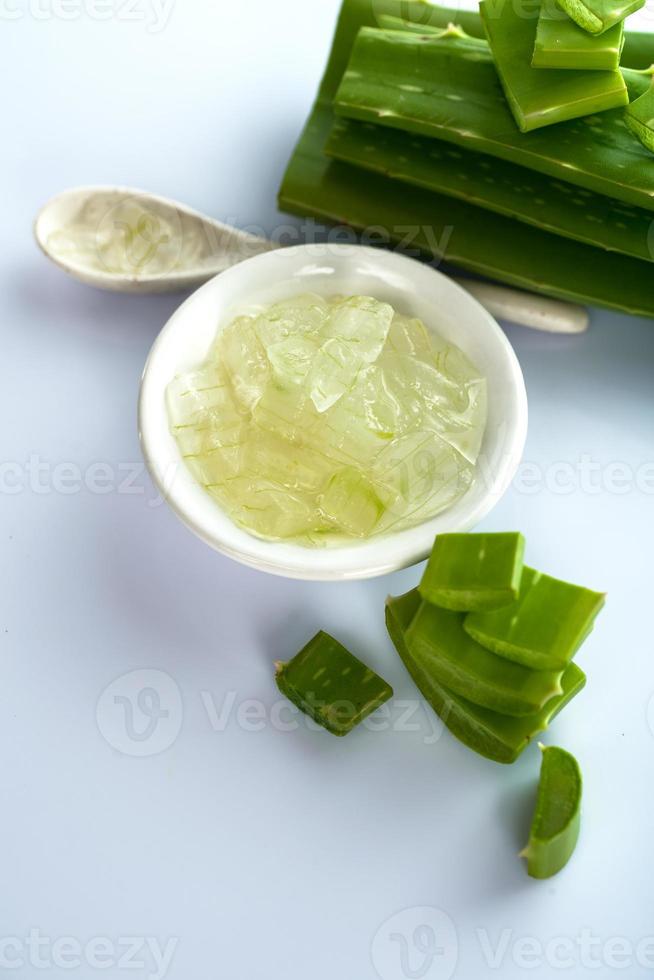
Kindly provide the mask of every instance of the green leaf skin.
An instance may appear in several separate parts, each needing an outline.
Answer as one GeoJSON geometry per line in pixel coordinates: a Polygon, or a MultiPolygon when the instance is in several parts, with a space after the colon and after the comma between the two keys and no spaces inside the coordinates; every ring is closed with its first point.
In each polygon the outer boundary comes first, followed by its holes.
{"type": "Polygon", "coordinates": [[[546,879],[559,872],[569,861],[576,847],[580,830],[582,791],[582,777],[577,760],[569,753],[560,747],[541,747],[543,754],[536,806],[531,828],[529,843],[521,855],[527,859],[528,874],[533,878],[546,879]]]}
{"type": "Polygon", "coordinates": [[[630,131],[635,135],[640,142],[650,153],[654,152],[654,84],[650,83],[648,90],[628,106],[625,115],[625,122],[630,131]]]}
{"type": "Polygon", "coordinates": [[[612,28],[616,24],[622,22],[625,18],[645,6],[645,0],[557,0],[560,6],[570,18],[574,21],[583,29],[593,35],[600,35],[612,28]]]}
{"type": "Polygon", "coordinates": [[[497,70],[507,99],[519,129],[522,133],[625,105],[629,102],[625,81],[619,71],[577,71],[573,74],[568,71],[549,70],[545,72],[532,67],[531,62],[535,45],[537,23],[531,18],[526,18],[514,0],[481,0],[480,12],[497,70]]]}
{"type": "Polygon", "coordinates": [[[597,616],[605,604],[606,595],[558,580],[525,566],[523,573],[520,595],[515,604],[494,612],[472,613],[465,618],[464,628],[471,638],[499,656],[534,670],[553,670],[565,668],[589,634],[597,616]]]}
{"type": "Polygon", "coordinates": [[[591,35],[580,27],[553,3],[543,3],[539,16],[531,65],[536,68],[599,70],[613,71],[618,69],[624,41],[624,26],[622,22],[616,24],[601,35],[591,35]]]}
{"type": "MultiPolygon", "coordinates": [[[[654,209],[654,175],[649,154],[625,132],[623,107],[628,102],[626,89],[618,109],[560,123],[554,131],[544,128],[520,134],[505,98],[489,48],[450,36],[437,39],[418,35],[365,28],[358,35],[346,74],[336,95],[335,108],[339,115],[450,142],[469,150],[486,153],[571,184],[650,210],[654,209]]],[[[624,72],[631,99],[644,93],[650,80],[634,72],[624,72]]],[[[570,73],[525,68],[538,76],[570,78],[570,73]]]]}
{"type": "Polygon", "coordinates": [[[520,717],[536,713],[554,697],[562,693],[562,670],[550,671],[532,670],[495,655],[474,641],[463,629],[464,615],[440,608],[423,601],[406,634],[406,642],[411,655],[422,662],[440,683],[471,702],[503,714],[520,717]]]}
{"type": "MultiPolygon", "coordinates": [[[[344,0],[328,65],[316,102],[287,169],[279,194],[280,209],[305,217],[340,224],[345,223],[361,231],[382,224],[390,241],[432,257],[443,258],[469,271],[511,285],[567,300],[603,306],[642,316],[654,316],[654,295],[649,264],[578,244],[501,216],[482,212],[477,207],[417,188],[398,185],[392,180],[327,159],[323,151],[334,120],[332,102],[347,65],[359,28],[377,23],[376,14],[401,16],[413,21],[443,26],[456,18],[467,31],[481,30],[477,14],[468,11],[453,17],[451,10],[416,0],[376,0],[374,7],[366,0],[344,0]]],[[[650,35],[628,35],[623,61],[641,67],[654,60],[654,42],[650,35]]]]}
{"type": "Polygon", "coordinates": [[[578,191],[575,187],[489,155],[471,152],[436,139],[412,135],[409,140],[400,131],[341,118],[334,123],[325,151],[331,157],[390,178],[464,201],[562,236],[649,262],[654,259],[652,251],[652,213],[589,191],[578,191]]]}
{"type": "Polygon", "coordinates": [[[421,659],[411,656],[405,641],[405,635],[421,603],[418,591],[414,590],[402,596],[388,599],[386,606],[386,625],[392,641],[406,668],[423,696],[453,735],[475,752],[497,763],[512,764],[535,736],[546,729],[552,720],[584,687],[587,678],[574,663],[567,669],[562,678],[563,695],[552,699],[538,714],[519,718],[505,716],[478,706],[457,695],[439,683],[421,659]]]}
{"type": "Polygon", "coordinates": [[[276,664],[276,680],[279,690],[295,705],[320,725],[336,736],[344,736],[393,695],[392,688],[330,635],[321,631],[290,662],[276,664]]]}
{"type": "Polygon", "coordinates": [[[419,587],[420,595],[425,601],[453,611],[465,612],[494,610],[514,603],[518,598],[522,576],[525,541],[521,533],[497,533],[493,534],[446,534],[438,536],[419,587]]]}

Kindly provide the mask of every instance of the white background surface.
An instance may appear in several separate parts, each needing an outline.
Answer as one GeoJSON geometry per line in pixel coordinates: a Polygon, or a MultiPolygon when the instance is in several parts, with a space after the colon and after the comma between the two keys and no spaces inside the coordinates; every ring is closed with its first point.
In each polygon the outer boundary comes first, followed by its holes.
{"type": "Polygon", "coordinates": [[[652,909],[654,740],[647,720],[654,675],[651,627],[654,478],[653,324],[597,311],[587,337],[566,340],[511,329],[529,388],[532,418],[526,458],[532,483],[515,486],[484,527],[525,531],[531,564],[611,593],[609,606],[580,660],[589,675],[589,687],[546,737],[575,751],[585,771],[585,823],[578,851],[566,871],[547,883],[531,882],[516,854],[525,841],[539,761],[535,745],[510,769],[480,759],[446,734],[434,741],[434,718],[421,706],[404,732],[397,700],[383,731],[360,730],[344,741],[308,730],[280,731],[271,662],[293,654],[318,627],[335,633],[392,681],[399,701],[417,696],[384,632],[383,599],[416,584],[418,571],[347,586],[293,583],[248,571],[209,551],[160,506],[141,467],[134,420],[138,381],[148,348],[180,298],[134,298],[102,294],[68,280],[35,251],[29,225],[39,205],[59,190],[78,183],[123,182],[179,198],[217,217],[274,230],[276,188],[313,96],[331,37],[337,2],[176,0],[166,26],[156,32],[153,0],[125,8],[60,5],[42,0],[42,7],[3,6],[1,30],[4,100],[1,316],[3,354],[0,635],[1,890],[0,972],[17,977],[163,976],[143,950],[141,939],[175,952],[165,975],[174,979],[293,980],[519,977],[571,975],[643,977],[653,971],[654,945],[636,947],[654,933],[652,909]],[[141,742],[127,737],[123,696],[135,706],[137,730],[148,725],[135,700],[143,687],[157,688],[168,716],[141,742]],[[436,926],[441,954],[432,961],[419,952],[422,922],[436,926]],[[266,722],[252,725],[236,710],[250,698],[265,706],[266,722]],[[125,937],[136,937],[136,969],[127,970],[125,937]],[[107,493],[99,490],[94,463],[104,463],[107,493]]]}

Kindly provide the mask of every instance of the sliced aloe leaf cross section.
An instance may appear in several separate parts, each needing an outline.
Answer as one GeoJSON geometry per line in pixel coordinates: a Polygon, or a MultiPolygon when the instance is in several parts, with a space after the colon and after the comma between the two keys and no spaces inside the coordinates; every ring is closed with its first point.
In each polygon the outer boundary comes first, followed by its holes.
{"type": "Polygon", "coordinates": [[[527,859],[528,874],[532,877],[542,879],[548,878],[557,873],[567,864],[576,847],[580,830],[582,790],[582,777],[577,760],[568,752],[560,748],[541,746],[542,752],[541,771],[536,804],[528,845],[520,855],[527,859]]]}
{"type": "Polygon", "coordinates": [[[523,573],[520,594],[516,603],[495,611],[469,614],[464,621],[464,629],[472,638],[497,655],[538,671],[564,669],[592,630],[595,619],[605,604],[606,595],[552,577],[525,566],[523,573]]]}
{"type": "Polygon", "coordinates": [[[386,600],[386,624],[391,639],[408,672],[421,693],[452,734],[472,750],[493,761],[504,764],[513,763],[536,735],[545,730],[553,719],[584,687],[586,680],[584,673],[576,664],[571,664],[563,674],[561,695],[550,700],[542,710],[536,714],[520,718],[503,715],[479,706],[456,694],[440,683],[431,670],[429,661],[409,651],[406,641],[406,634],[421,604],[419,590],[415,589],[405,595],[386,600]]]}
{"type": "Polygon", "coordinates": [[[618,69],[624,42],[624,23],[618,23],[599,36],[591,35],[580,27],[553,2],[544,2],[540,10],[531,65],[537,68],[613,70],[618,69]]]}
{"type": "Polygon", "coordinates": [[[424,600],[450,610],[467,612],[494,610],[510,604],[518,598],[522,577],[525,540],[521,533],[508,532],[491,534],[444,534],[438,536],[419,586],[419,592],[424,600]]]}
{"type": "Polygon", "coordinates": [[[536,713],[552,698],[562,693],[562,670],[533,670],[491,653],[471,638],[463,628],[464,614],[443,609],[423,601],[406,633],[406,640],[410,653],[421,660],[442,684],[476,704],[504,714],[522,716],[536,713]]]}

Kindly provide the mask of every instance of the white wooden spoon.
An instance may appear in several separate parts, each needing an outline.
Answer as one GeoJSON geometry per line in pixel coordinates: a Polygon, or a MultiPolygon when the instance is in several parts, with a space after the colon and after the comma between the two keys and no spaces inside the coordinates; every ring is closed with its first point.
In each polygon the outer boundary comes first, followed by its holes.
{"type": "MultiPolygon", "coordinates": [[[[265,238],[238,230],[207,217],[173,200],[126,187],[90,186],[70,189],[50,200],[37,215],[34,226],[36,240],[45,255],[66,272],[84,283],[109,290],[131,293],[156,293],[197,287],[226,269],[246,259],[279,246],[265,238]]],[[[587,310],[580,306],[473,280],[456,278],[457,282],[472,294],[493,316],[524,326],[555,333],[580,333],[587,329],[589,320],[587,310]]]]}

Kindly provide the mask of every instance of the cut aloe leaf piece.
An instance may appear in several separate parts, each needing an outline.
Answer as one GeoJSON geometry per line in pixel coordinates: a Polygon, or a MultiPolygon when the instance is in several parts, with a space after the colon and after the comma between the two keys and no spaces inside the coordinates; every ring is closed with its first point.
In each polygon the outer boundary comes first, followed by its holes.
{"type": "Polygon", "coordinates": [[[642,95],[629,104],[625,113],[625,122],[628,128],[637,138],[640,142],[650,153],[654,152],[654,82],[652,82],[648,90],[642,95]]]}
{"type": "Polygon", "coordinates": [[[471,637],[495,654],[535,670],[552,670],[565,668],[589,634],[595,619],[605,604],[606,595],[556,579],[525,566],[519,598],[515,604],[494,612],[468,614],[463,627],[471,637]]]}
{"type": "Polygon", "coordinates": [[[557,6],[549,2],[543,4],[540,10],[531,65],[535,68],[543,68],[599,70],[614,71],[618,69],[624,41],[624,23],[616,24],[600,36],[591,35],[577,24],[557,6]]]}
{"type": "MultiPolygon", "coordinates": [[[[335,98],[335,111],[340,115],[447,141],[467,149],[487,153],[589,190],[652,210],[654,206],[654,175],[649,154],[625,132],[623,107],[629,101],[625,89],[615,109],[599,114],[584,110],[585,118],[562,121],[553,134],[543,127],[527,133],[518,132],[488,47],[447,33],[441,39],[363,27],[356,39],[347,71],[335,98]]],[[[649,80],[637,72],[623,72],[632,99],[646,92],[649,80]]],[[[526,68],[538,77],[561,78],[570,80],[570,73],[526,68]]],[[[534,31],[535,21],[517,21],[534,31]]],[[[590,73],[612,76],[613,72],[590,73]]],[[[503,10],[511,4],[506,0],[503,10]]]]}
{"type": "Polygon", "coordinates": [[[381,678],[326,632],[320,631],[289,663],[276,663],[276,681],[279,689],[293,704],[334,735],[344,736],[393,695],[392,688],[381,678]]]}
{"type": "Polygon", "coordinates": [[[583,29],[593,35],[600,35],[607,31],[616,24],[622,22],[629,15],[642,8],[645,4],[645,0],[556,0],[564,12],[583,29]]]}
{"type": "Polygon", "coordinates": [[[532,18],[526,18],[522,9],[518,10],[513,0],[481,0],[480,13],[496,66],[506,97],[518,127],[523,133],[561,122],[595,114],[627,104],[629,100],[624,79],[619,71],[560,71],[553,69],[545,72],[531,66],[536,38],[536,24],[532,18]]]}
{"type": "Polygon", "coordinates": [[[326,146],[326,153],[333,158],[430,191],[449,196],[571,239],[647,261],[652,261],[651,236],[652,213],[599,194],[583,191],[526,168],[486,154],[475,153],[432,138],[413,135],[409,141],[401,131],[340,118],[335,123],[326,146]]]}
{"type": "Polygon", "coordinates": [[[546,879],[559,872],[569,861],[577,845],[580,829],[582,790],[582,776],[577,760],[568,752],[559,747],[542,747],[542,761],[536,806],[530,833],[529,843],[520,856],[527,859],[528,875],[538,879],[546,879]]]}
{"type": "Polygon", "coordinates": [[[548,671],[535,671],[495,655],[473,640],[463,629],[464,615],[440,608],[423,601],[406,634],[406,642],[412,656],[418,658],[440,683],[473,703],[500,713],[518,717],[534,714],[546,705],[548,701],[562,693],[562,670],[548,671]]]}
{"type": "Polygon", "coordinates": [[[521,533],[498,533],[494,534],[446,534],[438,536],[418,590],[424,600],[450,610],[462,612],[494,610],[513,603],[518,598],[522,575],[525,541],[521,533]]]}
{"type": "Polygon", "coordinates": [[[571,664],[562,676],[563,693],[549,701],[545,707],[536,714],[519,718],[506,716],[476,705],[449,690],[437,680],[423,659],[410,653],[406,641],[406,634],[421,604],[420,595],[416,589],[402,596],[388,599],[386,605],[386,622],[388,631],[397,651],[418,689],[454,736],[477,753],[498,763],[509,764],[514,762],[534,737],[546,729],[555,716],[582,690],[586,681],[585,675],[575,664],[571,664]]]}

